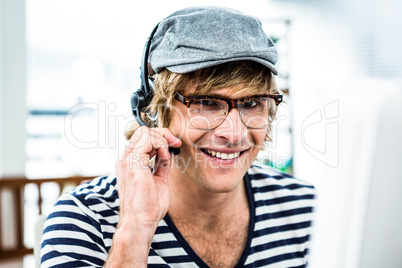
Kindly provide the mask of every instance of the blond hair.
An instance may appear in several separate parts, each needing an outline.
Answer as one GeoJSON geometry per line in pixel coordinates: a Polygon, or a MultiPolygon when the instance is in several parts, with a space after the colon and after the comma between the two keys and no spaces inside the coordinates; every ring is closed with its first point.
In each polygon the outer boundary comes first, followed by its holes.
{"type": "MultiPolygon", "coordinates": [[[[237,86],[239,86],[234,96],[241,95],[276,94],[279,90],[276,85],[275,80],[270,70],[266,67],[253,61],[235,61],[203,69],[188,73],[178,74],[165,69],[154,76],[154,95],[152,100],[146,109],[146,113],[158,115],[156,121],[151,121],[148,116],[141,114],[144,121],[151,127],[168,127],[171,122],[173,102],[176,91],[182,91],[190,88],[194,88],[192,95],[207,95],[211,89],[222,89],[237,86]]],[[[126,138],[129,139],[139,126],[136,124],[126,131],[126,138]]],[[[276,107],[272,107],[269,116],[269,121],[273,122],[276,112],[276,107]]],[[[270,135],[271,127],[270,123],[267,128],[267,133],[265,141],[271,141],[270,135]]]]}

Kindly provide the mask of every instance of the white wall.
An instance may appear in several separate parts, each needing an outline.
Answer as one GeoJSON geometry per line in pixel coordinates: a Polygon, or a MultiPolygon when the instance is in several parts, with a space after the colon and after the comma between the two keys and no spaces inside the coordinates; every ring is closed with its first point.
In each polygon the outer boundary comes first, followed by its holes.
{"type": "Polygon", "coordinates": [[[0,133],[1,133],[0,140],[1,152],[0,159],[0,175],[20,175],[24,174],[25,158],[25,119],[27,114],[26,103],[26,65],[25,22],[25,0],[2,0],[0,14],[0,61],[0,133]]]}
{"type": "MultiPolygon", "coordinates": [[[[1,0],[0,5],[0,176],[11,175],[24,175],[25,163],[25,120],[27,111],[26,107],[25,90],[26,75],[25,26],[25,0],[1,0]]],[[[15,225],[10,217],[1,216],[4,238],[0,242],[4,245],[11,246],[15,244],[14,229],[15,225]]],[[[4,195],[1,201],[3,215],[11,215],[12,203],[10,195],[4,195]]],[[[1,264],[0,266],[5,268],[10,267],[22,267],[22,262],[17,260],[1,264]]]]}
{"type": "MultiPolygon", "coordinates": [[[[378,138],[380,127],[383,123],[381,117],[383,111],[390,101],[401,98],[402,55],[397,47],[402,47],[402,35],[399,28],[402,24],[401,17],[396,10],[400,10],[401,4],[394,0],[383,1],[377,0],[372,1],[356,0],[351,1],[337,0],[315,1],[271,1],[276,16],[290,18],[292,22],[291,45],[291,95],[294,105],[295,175],[313,183],[318,191],[318,202],[312,247],[310,268],[350,268],[365,267],[370,260],[375,260],[383,265],[374,267],[395,267],[395,259],[390,259],[388,263],[378,261],[386,256],[377,251],[377,258],[367,259],[367,252],[378,250],[374,243],[367,245],[368,240],[385,242],[377,238],[381,232],[375,233],[373,227],[379,222],[384,223],[385,212],[379,215],[374,208],[385,204],[378,202],[386,191],[373,191],[373,170],[389,169],[396,170],[386,164],[386,160],[379,162],[376,153],[383,148],[378,148],[378,138]],[[372,221],[377,217],[381,217],[382,221],[372,221]]],[[[393,175],[387,183],[393,185],[394,195],[398,191],[402,196],[402,186],[393,175]]],[[[397,160],[398,155],[394,153],[387,156],[397,160]]],[[[400,146],[401,142],[394,138],[395,146],[400,146]]],[[[398,240],[402,239],[400,233],[394,232],[398,240]]],[[[391,246],[400,246],[389,240],[391,246]]],[[[387,195],[383,199],[391,200],[387,195]]],[[[390,227],[394,225],[382,225],[390,227]]]]}
{"type": "Polygon", "coordinates": [[[400,141],[402,134],[402,97],[391,96],[381,112],[381,120],[378,133],[377,146],[373,163],[369,199],[367,203],[366,222],[363,234],[361,261],[361,267],[369,268],[384,267],[400,267],[402,263],[402,228],[402,210],[399,208],[402,203],[402,171],[400,167],[401,160],[402,144],[400,141]]]}

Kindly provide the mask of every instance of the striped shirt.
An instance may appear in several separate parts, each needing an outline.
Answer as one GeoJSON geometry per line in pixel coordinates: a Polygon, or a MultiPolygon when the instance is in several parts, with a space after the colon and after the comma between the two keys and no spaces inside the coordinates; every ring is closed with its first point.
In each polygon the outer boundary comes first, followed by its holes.
{"type": "MultiPolygon", "coordinates": [[[[252,165],[244,177],[248,194],[250,210],[250,219],[248,239],[244,250],[237,267],[306,267],[315,193],[314,187],[306,182],[276,171],[270,168],[252,165]]],[[[71,192],[60,197],[46,221],[42,238],[41,261],[41,267],[102,267],[109,251],[119,218],[119,202],[115,176],[97,178],[86,184],[81,185],[71,192]]],[[[148,259],[148,267],[208,267],[192,249],[183,237],[167,214],[160,222],[153,239],[148,259]]]]}

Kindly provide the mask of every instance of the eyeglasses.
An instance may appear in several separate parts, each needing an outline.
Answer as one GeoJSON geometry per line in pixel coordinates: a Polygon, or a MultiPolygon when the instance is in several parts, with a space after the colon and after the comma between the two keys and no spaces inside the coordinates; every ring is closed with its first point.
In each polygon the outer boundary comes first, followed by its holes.
{"type": "Polygon", "coordinates": [[[282,101],[284,95],[278,94],[257,95],[238,99],[229,99],[211,96],[184,96],[178,92],[176,92],[175,98],[188,107],[188,113],[190,124],[195,128],[203,130],[210,130],[215,128],[222,124],[231,110],[231,109],[236,108],[240,115],[242,121],[247,127],[255,129],[267,127],[269,123],[269,115],[275,113],[277,107],[282,101]]]}

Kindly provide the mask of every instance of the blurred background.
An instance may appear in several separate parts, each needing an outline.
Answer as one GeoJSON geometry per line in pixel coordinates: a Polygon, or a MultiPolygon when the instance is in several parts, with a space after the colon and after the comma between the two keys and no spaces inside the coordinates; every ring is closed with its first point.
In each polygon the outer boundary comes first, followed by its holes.
{"type": "Polygon", "coordinates": [[[125,142],[124,131],[132,120],[129,101],[131,93],[141,85],[139,68],[144,43],[157,22],[177,9],[197,5],[216,5],[234,8],[259,18],[267,32],[277,44],[280,58],[278,64],[280,75],[276,78],[280,88],[290,92],[273,125],[273,142],[260,156],[260,161],[313,183],[318,191],[316,216],[310,254],[310,268],[402,267],[402,172],[400,168],[402,147],[402,34],[402,2],[395,0],[289,0],[212,1],[156,0],[149,3],[125,0],[0,0],[0,258],[0,267],[35,267],[32,252],[34,241],[33,225],[38,215],[47,213],[60,193],[89,178],[114,172],[114,163],[125,142]]]}

